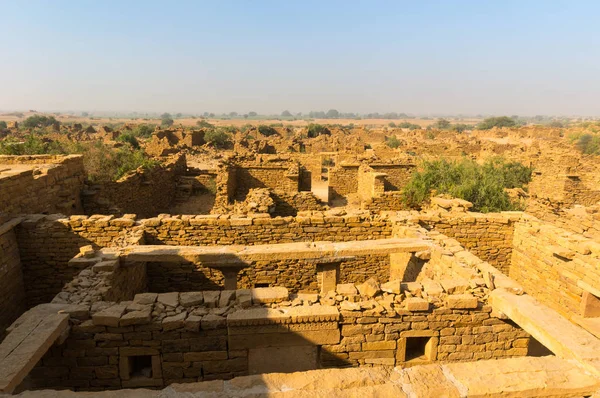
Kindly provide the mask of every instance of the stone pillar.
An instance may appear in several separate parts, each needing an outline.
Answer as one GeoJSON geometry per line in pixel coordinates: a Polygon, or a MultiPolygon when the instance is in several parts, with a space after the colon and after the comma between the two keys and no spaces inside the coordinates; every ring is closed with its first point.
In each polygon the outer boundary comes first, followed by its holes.
{"type": "Polygon", "coordinates": [[[317,273],[320,291],[322,295],[326,294],[329,291],[336,290],[339,278],[339,270],[341,262],[352,260],[356,257],[325,257],[315,260],[317,267],[317,273]]]}
{"type": "Polygon", "coordinates": [[[227,290],[236,290],[237,288],[237,275],[240,269],[236,269],[228,270],[223,269],[222,272],[224,276],[224,289],[227,290]]]}
{"type": "Polygon", "coordinates": [[[237,276],[240,271],[244,268],[248,267],[248,264],[240,261],[230,262],[225,261],[220,263],[209,263],[203,262],[202,265],[214,269],[219,270],[223,274],[224,278],[224,290],[237,290],[237,276]]]}

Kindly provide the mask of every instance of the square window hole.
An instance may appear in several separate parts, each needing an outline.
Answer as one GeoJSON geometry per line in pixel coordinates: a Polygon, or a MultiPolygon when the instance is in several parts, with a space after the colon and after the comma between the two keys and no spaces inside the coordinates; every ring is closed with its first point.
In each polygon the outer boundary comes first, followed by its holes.
{"type": "Polygon", "coordinates": [[[145,355],[143,356],[132,356],[128,357],[129,361],[130,378],[152,378],[152,356],[145,355]]]}
{"type": "Polygon", "coordinates": [[[431,337],[407,337],[406,342],[405,361],[407,362],[415,360],[416,361],[428,361],[427,351],[427,347],[431,337]]]}

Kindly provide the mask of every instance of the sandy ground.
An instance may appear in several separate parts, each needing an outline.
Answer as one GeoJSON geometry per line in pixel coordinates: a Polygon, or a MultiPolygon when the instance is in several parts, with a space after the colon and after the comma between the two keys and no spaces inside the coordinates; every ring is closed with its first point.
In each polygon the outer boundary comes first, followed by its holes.
{"type": "MultiPolygon", "coordinates": [[[[311,121],[301,120],[257,119],[238,119],[224,120],[213,118],[208,118],[207,121],[214,125],[220,126],[231,125],[239,127],[248,124],[252,125],[282,123],[282,124],[300,127],[305,126],[310,123],[327,124],[336,124],[362,126],[378,127],[386,126],[391,122],[397,123],[405,121],[425,127],[435,122],[435,119],[428,120],[416,119],[363,119],[359,120],[351,119],[312,119],[311,121]]],[[[146,123],[160,124],[160,118],[149,119],[139,118],[107,118],[109,117],[97,118],[84,117],[69,115],[60,115],[46,114],[54,117],[61,122],[66,123],[98,124],[121,123],[135,124],[146,123]]],[[[31,112],[23,112],[23,117],[19,117],[9,113],[0,114],[0,119],[8,122],[17,121],[21,121],[30,116],[36,114],[31,112]]],[[[202,118],[183,118],[175,119],[174,125],[193,126],[202,118]]],[[[477,124],[481,119],[447,119],[454,123],[477,124]]]]}

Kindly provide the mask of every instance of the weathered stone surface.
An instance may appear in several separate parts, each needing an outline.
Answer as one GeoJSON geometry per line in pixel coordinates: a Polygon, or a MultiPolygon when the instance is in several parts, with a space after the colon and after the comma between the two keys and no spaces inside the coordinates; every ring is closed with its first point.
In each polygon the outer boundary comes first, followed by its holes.
{"type": "Polygon", "coordinates": [[[120,322],[120,317],[124,314],[127,304],[116,304],[104,310],[98,312],[92,315],[92,319],[95,325],[102,325],[107,326],[118,327],[120,322]]]}
{"type": "Polygon", "coordinates": [[[384,292],[396,294],[400,294],[401,292],[401,280],[394,280],[381,284],[381,290],[384,292]]]}
{"type": "Polygon", "coordinates": [[[374,279],[370,278],[362,284],[357,286],[359,293],[363,296],[369,297],[373,297],[378,293],[380,292],[380,286],[378,282],[374,279]]]}
{"type": "Polygon", "coordinates": [[[136,311],[129,312],[123,315],[120,320],[120,326],[140,325],[150,323],[151,319],[151,309],[136,311]]]}
{"type": "Polygon", "coordinates": [[[358,292],[354,284],[352,283],[347,283],[345,284],[337,284],[336,292],[339,294],[349,296],[358,294],[358,292]]]}
{"type": "Polygon", "coordinates": [[[184,307],[188,307],[203,304],[204,300],[204,294],[201,292],[181,292],[179,296],[179,300],[180,304],[184,307]]]}
{"type": "Polygon", "coordinates": [[[275,287],[271,288],[257,288],[251,289],[252,299],[253,304],[263,304],[280,302],[288,299],[289,297],[287,288],[282,287],[275,287]]]}
{"type": "Polygon", "coordinates": [[[134,302],[141,304],[153,304],[155,303],[158,296],[158,294],[154,293],[138,293],[140,294],[136,294],[134,298],[134,302]]]}
{"type": "Polygon", "coordinates": [[[472,309],[477,308],[478,304],[477,298],[469,294],[459,294],[457,295],[451,295],[447,296],[446,301],[447,307],[453,309],[472,309]]]}
{"type": "Polygon", "coordinates": [[[164,318],[162,322],[162,327],[164,331],[167,331],[177,329],[183,327],[185,319],[186,319],[187,313],[183,312],[182,313],[172,316],[164,318]]]}
{"type": "Polygon", "coordinates": [[[236,291],[234,290],[223,290],[222,292],[221,290],[218,306],[221,307],[227,307],[231,302],[235,300],[236,295],[236,291]]]}
{"type": "Polygon", "coordinates": [[[218,306],[219,301],[220,293],[219,291],[204,291],[203,294],[204,304],[205,302],[206,307],[210,308],[214,308],[218,306]]]}
{"type": "Polygon", "coordinates": [[[157,302],[169,307],[173,307],[174,308],[178,306],[179,302],[179,293],[177,292],[172,292],[168,293],[164,293],[158,294],[157,298],[157,302]]]}
{"type": "Polygon", "coordinates": [[[407,298],[405,301],[405,306],[406,310],[411,311],[428,311],[429,307],[429,302],[426,300],[419,298],[414,297],[412,298],[407,298]]]}

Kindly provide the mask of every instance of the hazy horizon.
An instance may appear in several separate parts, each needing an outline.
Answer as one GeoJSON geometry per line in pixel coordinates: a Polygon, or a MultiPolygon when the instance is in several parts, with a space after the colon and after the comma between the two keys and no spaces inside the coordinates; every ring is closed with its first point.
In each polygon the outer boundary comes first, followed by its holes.
{"type": "Polygon", "coordinates": [[[410,3],[376,1],[367,3],[327,2],[180,2],[168,4],[151,1],[116,2],[40,1],[19,2],[0,0],[2,15],[0,50],[3,58],[0,67],[0,110],[14,110],[160,113],[164,112],[199,113],[255,112],[271,115],[287,110],[293,113],[336,109],[342,112],[370,113],[401,112],[418,115],[568,115],[599,116],[600,56],[596,50],[600,34],[597,18],[600,2],[538,1],[519,2],[437,1],[410,3]]]}

